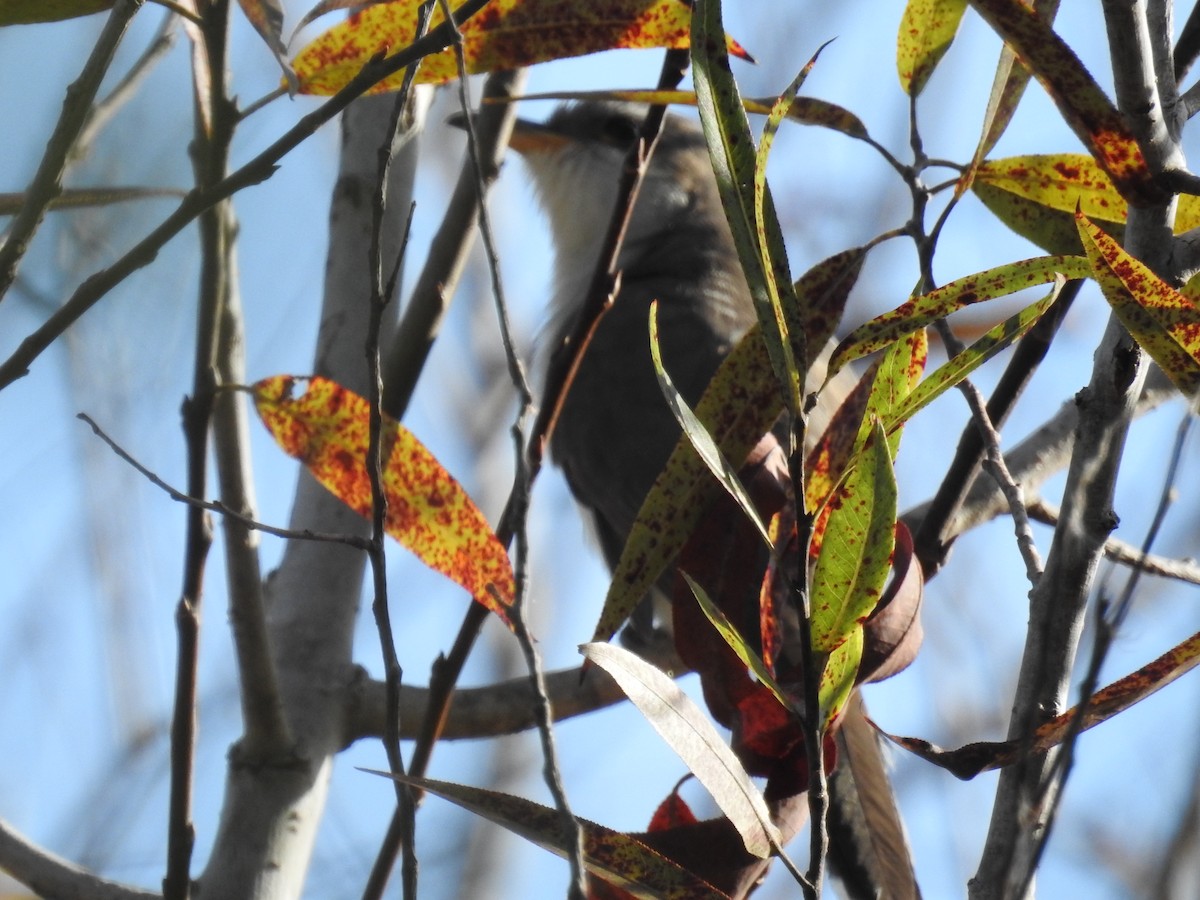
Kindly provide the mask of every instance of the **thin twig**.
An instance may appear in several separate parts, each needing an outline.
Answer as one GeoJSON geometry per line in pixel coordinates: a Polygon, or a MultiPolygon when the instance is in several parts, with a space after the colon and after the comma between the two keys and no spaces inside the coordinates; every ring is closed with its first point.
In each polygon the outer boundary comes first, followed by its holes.
{"type": "MultiPolygon", "coordinates": [[[[400,90],[392,106],[384,143],[379,149],[379,169],[372,207],[373,223],[368,258],[372,286],[366,352],[368,364],[369,438],[367,462],[372,498],[372,534],[368,553],[373,579],[374,598],[372,605],[384,664],[388,703],[386,726],[383,742],[391,772],[406,774],[400,747],[399,694],[402,671],[396,651],[388,600],[385,553],[387,500],[383,484],[384,451],[390,452],[391,443],[383,438],[383,387],[381,373],[380,342],[384,311],[391,298],[387,290],[400,266],[408,240],[412,208],[394,267],[384,278],[383,245],[390,171],[404,117],[410,101],[412,85],[417,71],[417,64],[407,67],[400,90]]],[[[402,871],[404,900],[417,900],[417,859],[415,853],[415,796],[408,785],[395,781],[397,834],[403,852],[402,871]]],[[[374,868],[363,897],[371,897],[375,883],[381,891],[386,884],[386,872],[379,862],[386,858],[389,872],[395,851],[383,850],[374,868]]],[[[418,10],[417,35],[425,35],[434,3],[429,0],[418,10]]]]}
{"type": "Polygon", "coordinates": [[[78,413],[76,417],[91,427],[94,433],[112,449],[114,453],[163,491],[173,500],[234,519],[250,529],[288,540],[300,540],[343,544],[361,550],[367,550],[367,540],[357,536],[289,529],[282,528],[257,521],[251,517],[230,508],[220,501],[208,501],[188,494],[175,488],[141,463],[115,441],[87,413],[78,413]]]}
{"type": "Polygon", "coordinates": [[[62,191],[62,180],[72,150],[87,120],[99,87],[113,60],[117,49],[131,20],[141,7],[143,0],[117,0],[77,80],[68,87],[61,114],[47,145],[37,171],[25,194],[25,203],[11,224],[5,241],[0,247],[0,301],[4,298],[16,275],[18,267],[51,202],[62,191]]]}
{"type": "MultiPolygon", "coordinates": [[[[961,435],[954,457],[914,537],[915,551],[927,578],[933,576],[945,562],[953,541],[951,530],[969,494],[984,453],[983,437],[969,422],[961,435]]],[[[1017,345],[986,406],[987,415],[996,428],[1001,428],[1036,370],[1047,354],[1058,329],[1084,282],[1071,280],[1063,289],[1058,299],[1025,337],[1017,345]]]]}
{"type": "MultiPolygon", "coordinates": [[[[215,185],[193,189],[167,218],[113,264],[85,279],[68,300],[51,315],[45,323],[25,338],[18,347],[0,366],[0,390],[27,374],[29,365],[72,324],[130,274],[152,262],[164,245],[202,213],[216,203],[251,185],[262,182],[273,175],[278,161],[376,84],[418,59],[445,49],[452,35],[448,24],[442,23],[423,38],[391,56],[373,58],[339,91],[314,111],[304,116],[266,149],[215,185]]],[[[461,22],[478,12],[490,0],[469,0],[456,11],[456,21],[461,22]]]]}
{"type": "Polygon", "coordinates": [[[176,21],[173,13],[166,11],[158,30],[148,46],[111,91],[94,105],[90,111],[70,155],[69,161],[75,161],[88,151],[99,133],[134,95],[156,65],[173,47],[176,36],[176,21]]]}
{"type": "MultiPolygon", "coordinates": [[[[1187,583],[1200,585],[1200,565],[1189,559],[1175,559],[1155,554],[1147,554],[1134,545],[1116,538],[1110,538],[1105,542],[1104,555],[1111,561],[1137,569],[1145,574],[1172,579],[1187,583]]],[[[1028,502],[1027,507],[1031,519],[1053,527],[1058,525],[1060,518],[1058,507],[1039,498],[1028,502]]]]}
{"type": "MultiPolygon", "coordinates": [[[[553,356],[542,406],[533,426],[526,451],[529,458],[529,479],[531,484],[539,472],[553,423],[579,356],[586,347],[586,337],[605,308],[615,282],[615,268],[626,223],[631,215],[637,186],[660,128],[665,108],[654,106],[649,109],[637,141],[629,153],[618,189],[613,221],[606,237],[584,310],[571,337],[553,356]]],[[[488,612],[481,604],[471,604],[448,655],[436,659],[430,681],[431,703],[413,755],[413,774],[421,775],[443,726],[456,683],[488,612]]],[[[665,88],[673,87],[682,79],[681,56],[677,51],[668,51],[660,83],[665,88]]],[[[512,537],[511,510],[513,502],[511,497],[496,532],[506,546],[512,537]]]]}
{"type": "MultiPolygon", "coordinates": [[[[571,878],[567,895],[573,900],[585,900],[587,889],[582,828],[571,810],[559,766],[552,723],[553,717],[540,658],[527,627],[528,565],[527,517],[534,471],[527,457],[523,422],[529,417],[533,404],[533,395],[513,339],[509,312],[499,272],[499,259],[495,246],[485,196],[485,177],[470,115],[469,84],[460,40],[454,44],[459,77],[460,104],[468,133],[468,153],[475,177],[477,194],[480,198],[478,221],[481,241],[485,251],[502,344],[512,383],[517,392],[518,410],[512,429],[515,454],[515,470],[509,521],[515,547],[514,562],[515,587],[512,614],[515,635],[525,660],[535,697],[535,718],[542,748],[544,778],[570,840],[568,856],[571,878]]],[[[449,17],[448,0],[440,0],[445,15],[449,17]]]]}
{"type": "MultiPolygon", "coordinates": [[[[195,838],[192,809],[194,785],[200,622],[207,557],[212,541],[212,519],[202,510],[190,506],[187,512],[182,596],[176,610],[178,650],[171,730],[170,799],[168,814],[168,846],[163,889],[165,900],[187,900],[191,895],[191,862],[195,838]]],[[[216,371],[222,319],[232,285],[235,230],[231,209],[223,202],[204,211],[199,220],[201,268],[198,290],[196,338],[192,391],[182,407],[189,495],[201,496],[207,491],[209,439],[217,380],[216,371]]],[[[204,8],[199,40],[193,54],[194,104],[194,135],[192,155],[195,184],[201,188],[220,181],[226,174],[235,121],[226,90],[229,2],[217,2],[204,8]]],[[[279,726],[283,713],[276,706],[279,726]]]]}
{"type": "MultiPolygon", "coordinates": [[[[981,393],[970,380],[965,380],[957,386],[966,399],[971,411],[973,421],[982,438],[985,455],[984,465],[1006,498],[1013,521],[1018,547],[1026,567],[1026,574],[1031,586],[1035,586],[1042,573],[1043,564],[1033,535],[1021,485],[1014,480],[1009,470],[1000,447],[1000,436],[989,416],[981,393]]],[[[943,331],[944,340],[950,333],[947,326],[943,331]]],[[[938,327],[946,325],[943,319],[938,327]]]]}

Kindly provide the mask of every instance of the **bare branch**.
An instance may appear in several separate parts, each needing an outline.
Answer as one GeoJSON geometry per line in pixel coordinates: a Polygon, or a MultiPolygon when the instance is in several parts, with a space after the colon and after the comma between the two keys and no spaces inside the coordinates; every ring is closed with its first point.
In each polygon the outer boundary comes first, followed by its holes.
{"type": "Polygon", "coordinates": [[[26,192],[24,206],[13,222],[4,243],[0,247],[0,300],[4,297],[14,280],[19,265],[51,202],[62,191],[62,180],[72,149],[87,121],[96,94],[130,22],[141,7],[143,0],[117,0],[101,33],[78,79],[68,87],[61,114],[33,180],[26,192]]]}
{"type": "Polygon", "coordinates": [[[106,880],[30,842],[13,829],[8,823],[0,818],[0,868],[41,896],[58,898],[56,900],[160,900],[162,894],[106,880]]]}

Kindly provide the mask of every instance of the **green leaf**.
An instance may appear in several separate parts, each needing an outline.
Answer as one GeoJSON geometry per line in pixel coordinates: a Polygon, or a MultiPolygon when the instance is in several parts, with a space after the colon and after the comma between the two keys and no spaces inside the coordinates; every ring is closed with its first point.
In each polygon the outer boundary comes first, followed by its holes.
{"type": "Polygon", "coordinates": [[[658,301],[653,301],[650,306],[649,321],[650,347],[653,365],[661,391],[684,434],[702,461],[735,501],[758,531],[768,549],[773,548],[766,526],[741,482],[737,470],[724,455],[712,437],[681,396],[665,369],[661,356],[657,315],[658,301]]]}
{"type": "Polygon", "coordinates": [[[882,416],[885,430],[890,434],[939,396],[960,383],[979,367],[1029,331],[1057,299],[1064,281],[1060,278],[1048,295],[991,329],[969,347],[933,372],[906,397],[882,416]]]}
{"type": "Polygon", "coordinates": [[[909,0],[902,16],[897,38],[897,67],[902,89],[911,96],[919,96],[941,58],[949,48],[956,34],[967,4],[965,0],[909,0]]]}
{"type": "Polygon", "coordinates": [[[897,494],[888,443],[881,425],[876,421],[859,463],[853,467],[831,505],[831,510],[812,578],[811,625],[813,651],[825,662],[819,688],[820,705],[826,724],[837,715],[853,687],[862,653],[862,625],[878,603],[888,574],[894,541],[897,494]]]}
{"type": "MultiPolygon", "coordinates": [[[[885,354],[871,388],[857,444],[860,448],[865,445],[874,429],[876,421],[884,422],[891,411],[903,405],[920,382],[928,356],[928,341],[925,328],[914,331],[894,343],[885,354]]],[[[895,459],[900,439],[900,431],[887,429],[890,458],[895,459]]]]}
{"type": "Polygon", "coordinates": [[[782,238],[768,189],[756,190],[756,153],[742,101],[730,68],[728,55],[720,36],[724,33],[719,1],[698,0],[693,11],[691,53],[699,111],[722,201],[754,303],[769,357],[788,408],[797,413],[800,405],[799,374],[788,331],[789,323],[779,300],[780,273],[790,286],[782,238]],[[758,228],[760,209],[764,228],[758,228]]]}
{"type": "Polygon", "coordinates": [[[681,570],[681,574],[689,585],[703,612],[713,626],[738,657],[771,692],[784,707],[799,714],[792,700],[774,678],[761,657],[745,640],[700,584],[681,570]]]}
{"type": "Polygon", "coordinates": [[[705,788],[742,837],[747,852],[759,858],[766,858],[779,843],[780,837],[761,794],[736,756],[703,712],[671,678],[633,653],[607,643],[590,643],[580,647],[583,655],[610,675],[657,732],[680,757],[705,788]]]}

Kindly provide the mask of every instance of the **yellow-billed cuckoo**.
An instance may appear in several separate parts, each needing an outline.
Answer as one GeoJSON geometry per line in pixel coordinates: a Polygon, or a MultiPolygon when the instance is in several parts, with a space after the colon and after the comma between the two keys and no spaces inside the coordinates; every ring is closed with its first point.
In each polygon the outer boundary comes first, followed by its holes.
{"type": "MultiPolygon", "coordinates": [[[[575,498],[593,514],[601,549],[610,566],[615,565],[643,500],[679,438],[681,432],[656,382],[648,345],[648,309],[657,299],[663,363],[686,401],[694,405],[731,347],[755,320],[755,311],[721,204],[702,131],[681,117],[668,116],[641,188],[619,259],[620,287],[613,306],[600,320],[567,394],[551,443],[551,456],[563,470],[575,498]]],[[[511,143],[528,164],[540,202],[548,216],[555,249],[554,285],[548,339],[555,348],[568,335],[583,304],[612,217],[622,164],[638,133],[645,107],[588,101],[559,108],[544,125],[519,121],[511,143]]],[[[820,384],[824,366],[809,375],[810,390],[820,384]]],[[[808,432],[818,437],[823,426],[815,420],[808,432]]],[[[816,419],[828,419],[829,409],[817,411],[816,419]]]]}

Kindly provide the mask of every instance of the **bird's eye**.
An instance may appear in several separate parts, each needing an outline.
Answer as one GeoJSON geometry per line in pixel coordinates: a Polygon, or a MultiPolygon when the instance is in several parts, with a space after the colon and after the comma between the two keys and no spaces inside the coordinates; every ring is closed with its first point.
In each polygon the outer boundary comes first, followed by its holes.
{"type": "Polygon", "coordinates": [[[627,116],[615,115],[606,119],[603,125],[603,135],[605,140],[616,146],[625,147],[630,145],[636,140],[639,129],[638,123],[627,116]]]}

